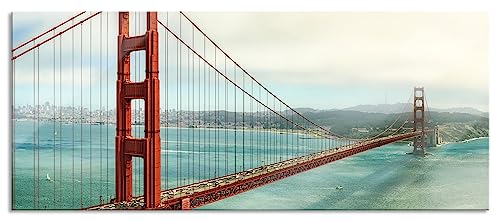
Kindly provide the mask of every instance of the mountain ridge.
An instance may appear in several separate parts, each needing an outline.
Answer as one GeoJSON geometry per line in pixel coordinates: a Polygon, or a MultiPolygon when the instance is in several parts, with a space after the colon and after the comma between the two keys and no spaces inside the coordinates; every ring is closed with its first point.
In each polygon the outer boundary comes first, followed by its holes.
{"type": "MultiPolygon", "coordinates": [[[[413,104],[409,103],[396,103],[394,104],[378,104],[372,105],[368,104],[358,105],[350,107],[337,109],[325,109],[303,108],[294,108],[299,112],[318,112],[339,110],[354,111],[369,113],[376,113],[391,114],[405,112],[411,112],[413,104]]],[[[463,107],[441,108],[435,108],[431,107],[427,110],[434,112],[449,113],[465,113],[483,117],[489,117],[489,112],[484,112],[472,107],[463,107]]]]}

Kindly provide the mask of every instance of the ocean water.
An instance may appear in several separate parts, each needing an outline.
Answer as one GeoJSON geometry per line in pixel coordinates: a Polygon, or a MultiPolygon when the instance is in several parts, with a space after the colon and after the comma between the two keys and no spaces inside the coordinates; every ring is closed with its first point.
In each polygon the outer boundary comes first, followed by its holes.
{"type": "Polygon", "coordinates": [[[464,143],[451,143],[439,147],[427,148],[433,155],[425,157],[420,157],[404,154],[411,151],[411,147],[400,144],[392,144],[377,148],[273,183],[218,202],[207,205],[198,209],[295,209],[318,210],[330,209],[334,210],[413,209],[488,209],[488,160],[489,138],[483,138],[464,143]],[[342,185],[342,190],[335,189],[342,185]]]}
{"type": "MultiPolygon", "coordinates": [[[[13,172],[12,181],[13,185],[12,204],[14,209],[78,209],[107,202],[114,197],[114,155],[115,125],[65,124],[50,122],[16,121],[14,127],[13,172]]],[[[260,166],[319,151],[331,146],[339,146],[344,144],[299,134],[274,131],[237,130],[229,129],[172,128],[161,128],[162,152],[161,161],[162,189],[172,188],[260,166]]],[[[133,196],[143,195],[143,159],[133,158],[133,196]]],[[[132,132],[135,137],[142,137],[144,128],[140,126],[133,126],[132,132]]]]}
{"type": "MultiPolygon", "coordinates": [[[[488,158],[489,140],[485,138],[463,143],[454,143],[428,149],[433,155],[424,158],[405,154],[412,148],[404,144],[390,144],[323,166],[203,207],[198,209],[484,209],[488,208],[488,158]],[[343,190],[337,190],[336,186],[343,186],[343,190]]],[[[14,128],[13,174],[12,204],[14,209],[77,209],[105,202],[114,197],[114,125],[62,125],[49,122],[17,121],[14,128]]],[[[171,188],[230,173],[318,151],[329,146],[338,146],[344,144],[318,139],[302,139],[311,138],[301,134],[258,131],[198,129],[194,128],[162,128],[162,189],[171,188]]],[[[133,163],[133,195],[142,195],[143,183],[142,159],[134,158],[133,163]]],[[[140,136],[144,128],[137,126],[132,129],[135,136],[140,136]]]]}

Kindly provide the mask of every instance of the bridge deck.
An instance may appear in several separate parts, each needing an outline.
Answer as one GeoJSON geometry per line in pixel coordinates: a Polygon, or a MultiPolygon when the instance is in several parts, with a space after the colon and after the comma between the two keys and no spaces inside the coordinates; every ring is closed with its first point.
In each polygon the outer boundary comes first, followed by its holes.
{"type": "MultiPolygon", "coordinates": [[[[414,137],[420,134],[419,132],[414,132],[398,135],[385,137],[319,152],[252,169],[184,186],[162,191],[161,196],[161,203],[158,209],[190,209],[202,206],[267,184],[317,167],[364,151],[402,140],[414,137]]],[[[134,197],[130,202],[111,203],[88,208],[89,209],[105,210],[120,209],[144,209],[144,197],[134,197]]]]}

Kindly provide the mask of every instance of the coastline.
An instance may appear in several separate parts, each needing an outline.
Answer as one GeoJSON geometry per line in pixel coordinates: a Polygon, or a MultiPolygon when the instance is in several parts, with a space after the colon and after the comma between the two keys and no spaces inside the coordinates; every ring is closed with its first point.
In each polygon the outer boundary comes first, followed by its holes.
{"type": "MultiPolygon", "coordinates": [[[[245,128],[239,127],[235,129],[233,128],[226,128],[222,127],[218,128],[214,127],[192,127],[164,126],[160,126],[161,129],[197,129],[210,130],[208,131],[217,130],[226,130],[234,132],[243,132],[245,131],[250,132],[266,133],[279,134],[300,135],[318,137],[322,137],[315,133],[308,133],[302,130],[298,130],[288,129],[290,130],[272,128],[268,129],[254,128],[245,128]]],[[[53,122],[61,123],[64,125],[78,124],[96,126],[104,126],[115,125],[115,123],[107,122],[72,122],[74,123],[63,121],[55,121],[52,119],[41,119],[40,118],[41,122],[50,123],[55,123],[53,122]]],[[[459,141],[445,142],[436,145],[436,147],[441,147],[451,143],[465,143],[470,142],[475,140],[489,138],[489,136],[482,136],[480,137],[476,137],[459,141]]],[[[36,119],[24,118],[13,118],[12,120],[16,122],[31,122],[36,121],[36,119]]],[[[132,127],[144,127],[144,124],[132,124],[132,127]]],[[[404,140],[396,142],[397,143],[407,144],[412,141],[408,141],[404,140]]]]}
{"type": "Polygon", "coordinates": [[[490,137],[474,137],[476,138],[472,138],[460,141],[450,142],[444,142],[436,146],[437,147],[442,147],[449,144],[466,143],[477,140],[483,139],[487,139],[490,137]]]}
{"type": "Polygon", "coordinates": [[[490,138],[488,137],[477,137],[468,139],[464,140],[459,142],[462,142],[463,143],[472,141],[481,139],[490,138]]]}

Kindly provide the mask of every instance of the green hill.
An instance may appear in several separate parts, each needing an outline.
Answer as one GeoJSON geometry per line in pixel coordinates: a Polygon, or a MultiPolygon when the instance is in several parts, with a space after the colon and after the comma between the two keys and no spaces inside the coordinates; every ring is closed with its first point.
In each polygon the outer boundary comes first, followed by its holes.
{"type": "MultiPolygon", "coordinates": [[[[369,113],[356,111],[338,110],[315,112],[308,111],[301,113],[307,118],[321,126],[328,127],[334,133],[345,136],[361,138],[373,136],[379,134],[387,128],[397,119],[400,119],[390,128],[397,129],[406,121],[404,128],[412,128],[413,112],[391,114],[375,113],[369,113]]],[[[426,116],[427,127],[432,128],[437,126],[443,134],[443,141],[450,142],[482,136],[488,136],[489,128],[489,118],[465,113],[457,113],[435,112],[426,112],[426,116]],[[463,131],[459,130],[463,127],[463,131]]]]}

